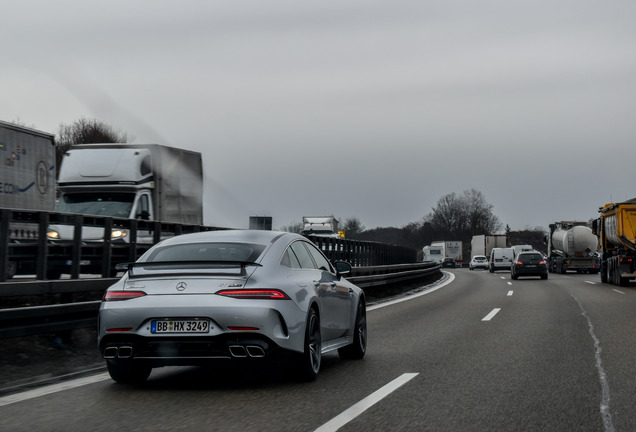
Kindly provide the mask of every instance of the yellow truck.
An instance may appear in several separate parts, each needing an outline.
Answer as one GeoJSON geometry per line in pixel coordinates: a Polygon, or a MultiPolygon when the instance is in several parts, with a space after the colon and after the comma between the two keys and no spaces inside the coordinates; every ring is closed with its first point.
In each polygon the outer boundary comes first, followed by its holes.
{"type": "Polygon", "coordinates": [[[593,231],[599,236],[601,259],[600,273],[602,282],[622,286],[627,286],[631,280],[636,279],[636,198],[620,203],[609,203],[599,209],[600,218],[593,222],[593,231]]]}

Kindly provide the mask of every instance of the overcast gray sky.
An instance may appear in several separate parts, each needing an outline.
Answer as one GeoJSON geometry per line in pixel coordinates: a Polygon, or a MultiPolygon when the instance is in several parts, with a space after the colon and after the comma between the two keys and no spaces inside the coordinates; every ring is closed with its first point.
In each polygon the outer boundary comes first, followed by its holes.
{"type": "Polygon", "coordinates": [[[586,220],[596,216],[599,205],[636,197],[636,1],[470,0],[261,1],[52,1],[4,0],[1,5],[0,120],[19,122],[55,134],[61,125],[85,116],[107,122],[142,143],[153,142],[202,152],[206,177],[204,219],[207,224],[246,228],[250,216],[272,216],[274,228],[300,222],[302,215],[356,217],[368,228],[403,225],[421,220],[444,194],[474,188],[482,192],[502,222],[515,229],[547,225],[556,220],[586,220]]]}

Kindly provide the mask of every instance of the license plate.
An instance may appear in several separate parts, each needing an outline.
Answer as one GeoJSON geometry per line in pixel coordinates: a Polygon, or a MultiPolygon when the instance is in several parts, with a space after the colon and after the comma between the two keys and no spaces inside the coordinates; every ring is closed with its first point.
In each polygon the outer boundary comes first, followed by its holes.
{"type": "Polygon", "coordinates": [[[151,323],[151,333],[207,333],[210,328],[209,320],[153,320],[151,323]]]}
{"type": "Polygon", "coordinates": [[[537,265],[529,264],[531,265],[527,265],[526,267],[531,268],[535,268],[536,266],[537,265]]]}

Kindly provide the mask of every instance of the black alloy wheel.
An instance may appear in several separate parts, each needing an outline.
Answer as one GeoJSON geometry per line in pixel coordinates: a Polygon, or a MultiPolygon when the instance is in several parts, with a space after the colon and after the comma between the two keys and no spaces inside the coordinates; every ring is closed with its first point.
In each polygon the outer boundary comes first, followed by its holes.
{"type": "Polygon", "coordinates": [[[358,304],[354,329],[354,338],[352,344],[338,350],[339,356],[344,359],[362,359],[366,353],[367,341],[366,309],[365,299],[361,298],[358,304]]]}
{"type": "Polygon", "coordinates": [[[298,370],[299,378],[303,381],[314,381],[319,373],[321,362],[321,342],[320,321],[317,313],[315,309],[311,308],[308,315],[305,332],[304,350],[298,362],[298,370]]]}

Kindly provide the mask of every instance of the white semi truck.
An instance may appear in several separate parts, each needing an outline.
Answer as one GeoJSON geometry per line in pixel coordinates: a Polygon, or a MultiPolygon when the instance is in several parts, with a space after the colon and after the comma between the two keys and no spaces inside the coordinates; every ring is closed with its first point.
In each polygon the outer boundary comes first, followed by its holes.
{"type": "MultiPolygon", "coordinates": [[[[156,144],[86,144],[71,147],[63,157],[58,178],[58,198],[57,212],[83,215],[198,225],[202,225],[202,161],[200,153],[156,144]]],[[[81,231],[83,243],[101,243],[108,234],[114,242],[130,242],[130,233],[125,229],[113,229],[109,234],[102,227],[84,226],[81,231]]],[[[74,226],[61,225],[50,225],[47,235],[50,241],[60,244],[71,242],[74,236],[74,226]]],[[[137,233],[136,243],[152,243],[154,234],[146,229],[137,233]]],[[[82,271],[95,271],[102,264],[82,261],[82,271]]],[[[57,273],[66,271],[65,268],[57,268],[57,273]]],[[[69,263],[60,267],[69,267],[69,263]]]]}
{"type": "Polygon", "coordinates": [[[322,216],[318,217],[310,216],[306,216],[302,218],[303,220],[303,224],[302,235],[311,235],[323,237],[328,237],[341,238],[339,231],[339,222],[334,216],[322,216]]]}

